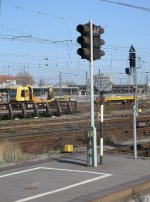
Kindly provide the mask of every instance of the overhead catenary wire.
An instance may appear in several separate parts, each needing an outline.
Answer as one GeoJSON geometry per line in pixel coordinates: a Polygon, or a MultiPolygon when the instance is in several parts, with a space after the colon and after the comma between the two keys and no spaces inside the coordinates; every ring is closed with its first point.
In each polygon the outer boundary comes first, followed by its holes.
{"type": "Polygon", "coordinates": [[[100,0],[98,1],[103,1],[104,2],[118,5],[132,8],[144,11],[150,12],[150,8],[147,8],[139,6],[129,4],[125,3],[112,1],[108,0],[100,0]]]}
{"type": "Polygon", "coordinates": [[[56,45],[54,44],[61,45],[66,45],[64,44],[68,45],[68,43],[72,43],[72,40],[66,40],[68,39],[60,40],[53,40],[53,41],[48,39],[44,39],[36,37],[34,37],[31,35],[24,35],[26,36],[22,35],[17,35],[19,36],[15,35],[17,36],[13,35],[0,35],[0,38],[3,39],[14,41],[13,40],[25,41],[29,42],[42,43],[52,44],[56,45]]]}
{"type": "MultiPolygon", "coordinates": [[[[55,67],[59,68],[60,66],[63,67],[72,67],[71,70],[72,70],[72,72],[75,67],[77,71],[84,72],[86,68],[84,61],[79,61],[79,57],[73,58],[71,55],[69,50],[71,46],[77,46],[77,44],[72,42],[72,40],[71,40],[67,42],[62,42],[55,41],[55,43],[52,42],[47,39],[43,39],[36,37],[34,37],[30,34],[28,34],[20,32],[20,36],[13,35],[10,35],[8,40],[11,41],[18,41],[22,42],[39,43],[45,45],[45,44],[52,45],[61,45],[61,47],[68,46],[68,52],[64,58],[67,61],[62,61],[62,59],[56,55],[55,59],[53,59],[49,56],[48,55],[49,61],[49,68],[54,66],[55,67]],[[69,60],[73,60],[72,64],[68,62],[69,60]],[[17,37],[13,39],[13,36],[17,37]],[[26,36],[24,37],[19,37],[21,36],[26,36]],[[33,38],[29,37],[32,36],[33,38]],[[57,62],[56,60],[57,57],[57,62]],[[77,64],[79,63],[80,65],[77,64]]],[[[105,45],[105,50],[107,50],[107,55],[100,62],[95,65],[95,69],[99,68],[99,63],[101,63],[101,66],[102,70],[108,68],[110,65],[108,65],[109,61],[111,61],[111,68],[113,68],[114,73],[115,71],[116,73],[119,68],[119,62],[125,63],[128,59],[128,51],[129,47],[120,45],[121,46],[114,46],[116,45],[108,46],[110,45],[105,45]],[[115,62],[116,64],[113,63],[115,62]]],[[[59,16],[53,16],[47,13],[40,11],[36,11],[28,9],[24,9],[23,7],[18,6],[14,9],[21,10],[25,10],[29,12],[36,13],[34,14],[46,16],[58,19],[59,21],[64,23],[65,25],[65,29],[67,30],[69,38],[72,39],[71,35],[67,26],[66,18],[59,16]]],[[[32,66],[34,70],[35,69],[37,64],[38,66],[40,63],[42,68],[42,61],[38,61],[42,59],[37,58],[37,63],[34,67],[32,60],[35,58],[33,54],[31,59],[27,59],[23,58],[23,63],[27,65],[31,65],[30,70],[32,66]]],[[[145,57],[147,57],[147,65],[149,62],[149,50],[143,49],[143,50],[137,47],[136,47],[139,52],[140,50],[140,56],[145,57]]],[[[18,53],[18,56],[14,56],[13,60],[8,57],[6,63],[6,65],[9,61],[9,69],[12,69],[13,65],[10,63],[17,59],[14,57],[20,57],[18,53]]],[[[17,67],[19,70],[19,65],[23,65],[19,61],[17,67]]],[[[107,3],[111,3],[114,1],[107,1],[107,3]]],[[[121,5],[119,1],[117,5],[121,5]]],[[[41,71],[40,67],[37,71],[41,71]]],[[[17,31],[15,29],[11,31],[17,31]]],[[[5,40],[7,40],[6,37],[5,40]]],[[[40,57],[42,56],[37,56],[40,57]]]]}

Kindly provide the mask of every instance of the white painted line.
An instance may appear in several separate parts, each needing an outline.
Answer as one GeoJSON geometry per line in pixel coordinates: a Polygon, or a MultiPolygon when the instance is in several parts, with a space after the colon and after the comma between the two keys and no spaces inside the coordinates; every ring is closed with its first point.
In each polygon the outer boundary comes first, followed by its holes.
{"type": "Polygon", "coordinates": [[[51,170],[64,171],[71,172],[84,173],[96,174],[101,175],[107,175],[107,173],[102,173],[90,171],[74,170],[66,169],[55,168],[43,167],[39,167],[42,169],[47,169],[51,170]]]}
{"type": "Polygon", "coordinates": [[[108,174],[101,176],[97,177],[87,180],[74,184],[58,189],[51,191],[43,193],[29,197],[15,201],[12,202],[24,202],[32,200],[38,198],[49,195],[59,192],[70,189],[74,187],[75,187],[88,183],[99,180],[103,178],[111,176],[113,174],[108,174]]]}
{"type": "Polygon", "coordinates": [[[3,175],[0,175],[0,178],[6,177],[19,174],[27,172],[36,170],[41,169],[41,167],[38,167],[30,169],[17,172],[7,174],[3,175]]]}
{"type": "Polygon", "coordinates": [[[18,200],[12,202],[24,202],[32,200],[38,198],[48,195],[49,195],[59,192],[79,186],[85,184],[102,179],[113,175],[113,174],[102,173],[89,171],[76,170],[64,169],[57,168],[41,167],[37,167],[35,168],[30,169],[17,172],[6,174],[5,175],[1,175],[0,178],[11,176],[24,173],[31,171],[39,170],[40,169],[44,169],[58,171],[74,172],[79,173],[85,173],[101,175],[101,176],[96,177],[88,180],[82,181],[78,183],[73,184],[68,186],[51,191],[39,194],[33,196],[18,200]]]}

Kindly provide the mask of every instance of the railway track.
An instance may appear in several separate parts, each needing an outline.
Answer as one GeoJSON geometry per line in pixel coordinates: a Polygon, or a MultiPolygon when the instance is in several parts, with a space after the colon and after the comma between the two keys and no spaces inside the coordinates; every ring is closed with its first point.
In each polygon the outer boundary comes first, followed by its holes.
{"type": "MultiPolygon", "coordinates": [[[[133,145],[121,145],[123,146],[119,146],[110,150],[107,150],[106,148],[105,153],[110,154],[117,154],[122,155],[133,156],[134,150],[133,145]]],[[[137,143],[137,154],[139,158],[139,156],[142,157],[150,157],[150,142],[145,142],[141,143],[137,143]]]]}
{"type": "MultiPolygon", "coordinates": [[[[4,122],[6,121],[0,122],[0,141],[5,140],[12,141],[20,145],[23,151],[28,152],[37,152],[37,153],[48,150],[51,148],[59,148],[63,144],[68,143],[72,143],[76,146],[83,145],[85,144],[84,130],[89,126],[89,118],[86,116],[65,116],[63,117],[46,118],[19,120],[15,120],[4,122]]],[[[129,117],[124,119],[117,118],[104,120],[104,137],[105,143],[119,144],[124,141],[132,139],[132,118],[129,117]]],[[[145,138],[149,137],[150,131],[150,117],[142,116],[138,118],[138,123],[145,123],[145,125],[140,125],[137,128],[137,135],[138,139],[145,138]]],[[[96,124],[98,141],[99,141],[99,123],[97,120],[96,124]]]]}
{"type": "MultiPolygon", "coordinates": [[[[20,119],[14,120],[0,121],[0,141],[9,141],[20,146],[22,151],[30,153],[41,153],[46,152],[52,149],[60,148],[65,144],[72,144],[76,147],[83,145],[85,146],[85,136],[84,132],[86,128],[90,126],[89,109],[89,103],[80,103],[79,107],[80,113],[73,115],[65,115],[58,117],[53,117],[30,119],[20,119]]],[[[125,117],[121,115],[115,116],[105,116],[104,121],[104,143],[107,144],[119,145],[123,142],[130,140],[132,140],[133,132],[133,121],[131,116],[125,117]]],[[[150,136],[150,116],[145,114],[141,115],[137,119],[137,140],[148,139],[150,136]]],[[[95,116],[95,123],[97,130],[97,141],[99,145],[99,136],[100,122],[96,120],[96,114],[95,116]]]]}

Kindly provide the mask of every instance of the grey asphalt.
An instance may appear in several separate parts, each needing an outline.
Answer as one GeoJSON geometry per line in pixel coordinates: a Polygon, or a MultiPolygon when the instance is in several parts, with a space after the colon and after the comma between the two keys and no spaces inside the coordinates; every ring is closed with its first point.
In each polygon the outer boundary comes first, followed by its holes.
{"type": "Polygon", "coordinates": [[[73,156],[75,155],[61,159],[53,159],[46,162],[15,168],[7,170],[0,171],[0,202],[22,202],[26,201],[41,202],[64,202],[73,200],[79,197],[87,195],[104,190],[107,190],[113,187],[145,176],[150,174],[150,160],[145,160],[139,159],[135,160],[131,158],[114,156],[104,155],[104,165],[99,165],[95,168],[86,166],[86,155],[81,154],[73,156]]]}

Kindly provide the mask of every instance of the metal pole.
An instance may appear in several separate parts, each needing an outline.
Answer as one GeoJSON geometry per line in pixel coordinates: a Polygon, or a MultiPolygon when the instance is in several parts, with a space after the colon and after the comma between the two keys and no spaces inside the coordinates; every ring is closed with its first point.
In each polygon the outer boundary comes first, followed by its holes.
{"type": "Polygon", "coordinates": [[[40,78],[40,98],[42,98],[42,82],[40,78]]]}
{"type": "Polygon", "coordinates": [[[134,147],[134,158],[136,161],[137,157],[137,150],[136,137],[136,105],[134,102],[133,109],[133,141],[134,145],[133,143],[134,147]]]}
{"type": "Polygon", "coordinates": [[[91,110],[90,108],[91,114],[90,112],[91,118],[91,127],[93,127],[93,166],[96,167],[97,167],[97,146],[96,133],[96,129],[94,123],[94,92],[93,77],[93,25],[91,21],[90,22],[90,39],[91,45],[90,43],[91,47],[90,45],[91,49],[91,59],[89,63],[90,75],[90,102],[91,110]]]}
{"type": "Polygon", "coordinates": [[[100,123],[100,165],[104,164],[103,163],[103,120],[104,114],[103,99],[103,91],[100,91],[101,96],[100,97],[100,104],[101,102],[100,109],[101,114],[100,123]]]}
{"type": "Polygon", "coordinates": [[[148,74],[146,74],[146,94],[148,94],[148,82],[149,78],[148,80],[148,74]]]}
{"type": "Polygon", "coordinates": [[[62,80],[61,73],[60,71],[59,78],[59,82],[60,90],[59,95],[62,96],[62,80]]]}
{"type": "Polygon", "coordinates": [[[132,66],[133,70],[133,78],[135,90],[135,97],[134,101],[136,108],[136,116],[138,116],[138,101],[137,96],[138,92],[137,94],[138,89],[137,84],[137,69],[136,64],[133,68],[132,66]]]}
{"type": "Polygon", "coordinates": [[[86,70],[86,94],[88,101],[89,99],[89,85],[88,72],[86,70]]]}
{"type": "Polygon", "coordinates": [[[134,84],[135,88],[134,100],[133,111],[133,137],[134,153],[134,158],[136,161],[137,157],[137,142],[136,138],[137,140],[136,135],[137,137],[136,130],[136,118],[138,115],[138,104],[137,89],[137,72],[136,65],[133,69],[134,84]]]}
{"type": "MultiPolygon", "coordinates": [[[[138,110],[137,95],[137,86],[135,81],[134,85],[135,83],[135,91],[134,98],[133,113],[133,139],[134,153],[134,158],[136,161],[137,157],[137,141],[136,138],[137,140],[136,135],[137,137],[136,132],[136,117],[138,116],[138,112],[137,108],[138,110]]],[[[135,80],[136,82],[136,77],[135,80]]]]}

